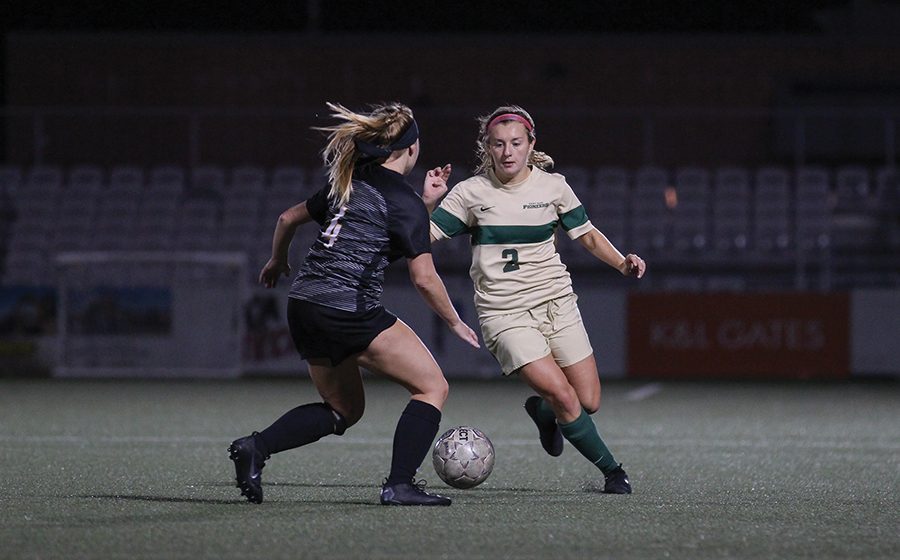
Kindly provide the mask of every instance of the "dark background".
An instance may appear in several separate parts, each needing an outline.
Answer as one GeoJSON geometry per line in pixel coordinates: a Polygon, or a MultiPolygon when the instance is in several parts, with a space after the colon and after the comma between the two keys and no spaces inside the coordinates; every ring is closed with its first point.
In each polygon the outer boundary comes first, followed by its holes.
{"type": "MultiPolygon", "coordinates": [[[[322,135],[310,129],[327,122],[326,101],[337,101],[357,110],[372,102],[399,100],[412,105],[423,134],[423,166],[452,162],[460,178],[472,167],[477,116],[511,102],[526,107],[537,120],[538,146],[555,158],[558,168],[588,201],[596,191],[593,173],[604,165],[625,168],[633,182],[642,166],[660,166],[675,185],[679,169],[694,166],[710,174],[726,166],[740,166],[752,176],[769,165],[785,171],[790,190],[796,186],[801,167],[818,166],[828,175],[830,194],[837,198],[836,173],[848,166],[861,166],[869,177],[856,207],[834,209],[832,253],[809,256],[819,272],[845,268],[850,287],[869,269],[878,284],[896,285],[895,244],[900,236],[893,200],[893,178],[881,172],[896,165],[900,144],[900,3],[879,1],[715,2],[374,2],[324,1],[222,2],[218,3],[132,2],[5,3],[0,9],[2,81],[0,89],[0,159],[27,172],[39,165],[59,166],[65,174],[78,165],[135,166],[147,172],[168,164],[182,167],[188,176],[200,166],[216,166],[228,172],[240,165],[261,166],[269,172],[283,165],[303,166],[312,186],[320,183],[322,135]]],[[[801,266],[791,245],[775,256],[751,246],[735,261],[728,254],[711,260],[719,269],[737,262],[766,276],[773,261],[790,280],[801,266]]],[[[658,248],[659,256],[695,275],[708,264],[708,253],[678,254],[658,248]]],[[[645,215],[633,198],[630,218],[645,215]]]]}
{"type": "Polygon", "coordinates": [[[715,2],[625,1],[523,1],[512,3],[460,0],[440,3],[426,2],[339,0],[275,0],[266,2],[221,1],[212,4],[167,1],[151,2],[75,1],[55,4],[13,1],[0,8],[5,31],[131,31],[264,32],[314,32],[331,33],[384,31],[397,32],[510,33],[818,33],[824,28],[818,16],[825,9],[846,9],[854,3],[843,0],[768,2],[726,0],[715,2]]]}
{"type": "MultiPolygon", "coordinates": [[[[63,248],[100,249],[119,238],[95,228],[69,206],[81,166],[99,177],[101,195],[109,194],[116,168],[131,167],[143,175],[140,208],[131,209],[136,223],[157,200],[157,171],[176,172],[177,192],[159,224],[146,220],[120,239],[144,250],[160,229],[171,233],[156,250],[245,250],[254,272],[270,253],[271,225],[279,212],[322,185],[320,134],[310,128],[327,122],[326,101],[337,101],[357,110],[372,102],[399,100],[413,107],[423,135],[423,167],[451,162],[459,180],[472,168],[477,117],[509,102],[525,106],[537,120],[538,148],[548,152],[604,230],[623,250],[638,252],[654,265],[642,283],[625,284],[572,245],[562,245],[563,258],[585,283],[639,291],[708,292],[895,290],[900,284],[900,182],[896,169],[900,144],[900,3],[876,0],[771,2],[373,2],[321,0],[217,3],[131,2],[4,3],[0,8],[0,165],[21,172],[15,188],[6,187],[6,217],[0,230],[0,251],[8,248],[4,282],[50,286],[54,281],[53,256],[63,248]],[[228,246],[215,236],[234,215],[233,177],[240,166],[253,166],[266,174],[259,208],[250,213],[228,246]],[[718,172],[731,168],[743,172],[748,191],[729,208],[718,172]],[[618,194],[599,175],[610,168],[624,171],[626,187],[618,194]],[[191,208],[202,208],[211,224],[205,237],[192,230],[191,208]],[[286,165],[299,170],[297,182],[279,191],[276,178],[286,165]],[[56,200],[22,200],[50,183],[56,200]],[[690,191],[690,173],[694,171],[705,189],[690,191]],[[202,182],[214,175],[213,189],[202,182]]],[[[447,244],[435,260],[464,277],[468,249],[447,244]]],[[[88,210],[113,219],[117,212],[95,205],[88,210]]]]}

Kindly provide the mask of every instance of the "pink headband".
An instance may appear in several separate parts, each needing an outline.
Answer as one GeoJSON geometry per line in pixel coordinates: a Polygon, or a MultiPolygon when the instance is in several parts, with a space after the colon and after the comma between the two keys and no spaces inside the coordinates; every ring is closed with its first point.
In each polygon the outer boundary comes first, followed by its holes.
{"type": "Polygon", "coordinates": [[[523,124],[529,132],[533,130],[533,125],[525,118],[520,115],[512,113],[506,113],[497,116],[490,121],[487,127],[488,130],[493,126],[499,122],[512,120],[517,121],[523,124]]]}

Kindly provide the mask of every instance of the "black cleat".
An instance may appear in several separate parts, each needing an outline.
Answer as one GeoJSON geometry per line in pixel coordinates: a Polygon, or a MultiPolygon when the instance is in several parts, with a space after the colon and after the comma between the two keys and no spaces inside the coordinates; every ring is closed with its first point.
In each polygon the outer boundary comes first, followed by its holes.
{"type": "Polygon", "coordinates": [[[235,440],[228,448],[230,458],[235,464],[237,486],[241,491],[241,495],[246,497],[249,502],[258,504],[263,502],[263,496],[261,472],[269,456],[265,456],[257,449],[256,440],[258,433],[254,431],[252,435],[235,440]]]}
{"type": "Polygon", "coordinates": [[[532,396],[525,400],[524,408],[536,425],[539,431],[539,436],[540,442],[545,451],[550,455],[556,457],[560,456],[563,451],[563,436],[557,422],[547,423],[543,423],[539,420],[537,410],[541,397],[537,396],[532,396]]]}
{"type": "Polygon", "coordinates": [[[451,499],[446,497],[435,494],[431,494],[425,491],[426,481],[422,481],[406,483],[400,483],[392,485],[383,485],[380,496],[380,501],[382,505],[411,505],[434,506],[448,506],[452,503],[451,499]]]}
{"type": "Polygon", "coordinates": [[[613,494],[632,494],[632,489],[628,477],[621,464],[620,464],[614,469],[605,475],[605,482],[604,493],[613,494]]]}

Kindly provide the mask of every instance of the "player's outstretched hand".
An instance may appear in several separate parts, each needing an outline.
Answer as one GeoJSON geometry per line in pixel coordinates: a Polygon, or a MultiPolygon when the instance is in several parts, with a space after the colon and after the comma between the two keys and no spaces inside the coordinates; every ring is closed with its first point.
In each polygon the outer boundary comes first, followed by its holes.
{"type": "Polygon", "coordinates": [[[646,269],[646,265],[645,261],[635,254],[628,254],[625,258],[623,274],[627,276],[633,276],[640,279],[644,274],[646,269]]]}
{"type": "Polygon", "coordinates": [[[290,265],[286,262],[281,262],[270,258],[260,273],[258,282],[267,288],[272,288],[276,285],[279,278],[282,275],[289,277],[291,272],[290,265]]]}
{"type": "Polygon", "coordinates": [[[475,348],[480,348],[480,346],[477,335],[475,333],[466,323],[460,321],[451,327],[452,331],[461,339],[475,348]]]}
{"type": "Polygon", "coordinates": [[[452,169],[451,164],[447,164],[442,167],[438,167],[428,170],[424,181],[422,198],[424,202],[429,209],[433,209],[441,198],[445,195],[448,189],[447,182],[450,176],[452,169]]]}

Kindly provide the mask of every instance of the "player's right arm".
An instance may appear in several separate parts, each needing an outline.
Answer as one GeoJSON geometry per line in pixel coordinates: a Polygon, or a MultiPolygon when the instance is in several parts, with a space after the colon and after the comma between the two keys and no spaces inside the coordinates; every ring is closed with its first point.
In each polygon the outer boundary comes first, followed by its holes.
{"type": "Polygon", "coordinates": [[[469,219],[465,197],[465,181],[454,187],[435,210],[430,213],[430,238],[432,242],[450,238],[470,232],[468,221],[469,219]]]}
{"type": "Polygon", "coordinates": [[[446,164],[442,167],[437,167],[428,171],[425,178],[423,188],[422,199],[430,215],[434,210],[440,200],[448,192],[447,180],[449,179],[452,169],[451,164],[446,164]]]}
{"type": "Polygon", "coordinates": [[[288,260],[289,248],[297,227],[312,220],[312,217],[307,207],[307,202],[305,201],[284,211],[278,218],[273,236],[271,257],[260,272],[259,283],[268,288],[274,287],[281,275],[290,276],[291,270],[288,260]]]}
{"type": "Polygon", "coordinates": [[[259,277],[259,283],[268,288],[274,287],[281,275],[289,276],[291,271],[288,259],[289,247],[298,226],[313,221],[322,225],[328,217],[329,204],[328,199],[329,187],[325,186],[305,201],[286,210],[279,216],[273,236],[272,249],[272,255],[262,270],[259,277]]]}

